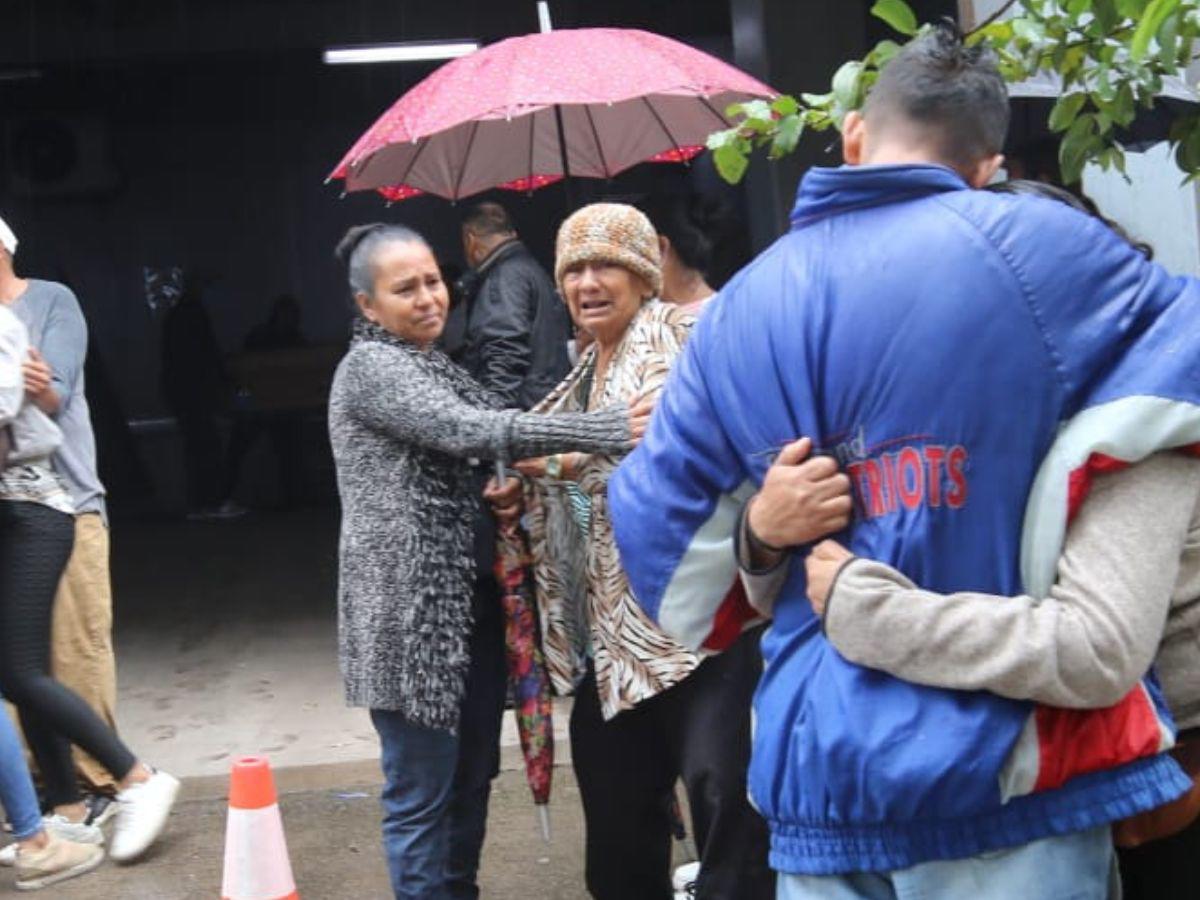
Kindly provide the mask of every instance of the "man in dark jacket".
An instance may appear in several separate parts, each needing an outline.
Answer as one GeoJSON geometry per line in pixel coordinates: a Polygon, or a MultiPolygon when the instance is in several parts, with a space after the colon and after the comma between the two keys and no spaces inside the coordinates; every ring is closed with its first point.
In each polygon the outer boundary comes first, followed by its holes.
{"type": "Polygon", "coordinates": [[[566,343],[571,339],[571,324],[566,308],[558,297],[551,279],[520,241],[507,211],[497,203],[481,203],[470,210],[462,225],[464,255],[471,269],[463,279],[462,315],[464,319],[463,343],[454,357],[484,386],[500,395],[508,406],[528,409],[545,396],[570,369],[566,343]]]}
{"type": "MultiPolygon", "coordinates": [[[[462,229],[465,258],[471,269],[460,279],[457,303],[447,327],[446,351],[485,387],[499,395],[507,406],[528,409],[541,399],[567,374],[570,318],[549,277],[518,238],[507,211],[496,203],[482,203],[469,210],[462,229]]],[[[446,887],[451,900],[473,900],[479,896],[476,877],[485,831],[491,781],[499,771],[499,738],[507,686],[504,641],[504,623],[499,587],[492,572],[496,535],[492,515],[483,510],[475,528],[476,579],[473,600],[474,626],[470,644],[471,665],[460,715],[460,752],[451,801],[449,846],[446,887]]],[[[480,489],[490,470],[480,466],[480,489]]]]}

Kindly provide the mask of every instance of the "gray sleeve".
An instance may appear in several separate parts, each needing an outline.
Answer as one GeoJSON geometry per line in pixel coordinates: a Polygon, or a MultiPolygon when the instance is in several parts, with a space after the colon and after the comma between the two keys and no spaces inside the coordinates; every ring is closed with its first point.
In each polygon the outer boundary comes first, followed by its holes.
{"type": "Polygon", "coordinates": [[[393,437],[458,457],[518,459],[547,453],[576,451],[607,452],[627,449],[630,436],[627,411],[621,407],[589,414],[538,415],[488,409],[464,402],[453,389],[407,358],[387,351],[365,347],[353,352],[347,361],[348,403],[355,416],[370,426],[393,437]]]}
{"type": "Polygon", "coordinates": [[[774,604],[788,577],[793,554],[789,551],[784,553],[779,563],[767,569],[755,569],[751,562],[748,543],[746,506],[744,503],[738,518],[734,539],[734,546],[740,575],[749,604],[764,617],[772,617],[774,604]]]}
{"type": "Polygon", "coordinates": [[[954,689],[977,690],[1069,708],[1099,708],[1117,703],[1150,668],[1162,636],[1191,516],[1200,494],[1200,462],[1177,454],[1159,454],[1130,468],[1101,476],[1069,529],[1055,584],[1048,598],[1006,597],[974,593],[942,595],[920,589],[900,573],[873,560],[854,560],[841,571],[827,604],[825,626],[827,637],[847,659],[912,682],[954,689]]]}
{"type": "Polygon", "coordinates": [[[37,348],[53,371],[52,385],[59,398],[64,400],[71,395],[85,364],[88,340],[87,326],[77,299],[69,289],[63,288],[56,293],[43,330],[42,345],[37,348]]]}

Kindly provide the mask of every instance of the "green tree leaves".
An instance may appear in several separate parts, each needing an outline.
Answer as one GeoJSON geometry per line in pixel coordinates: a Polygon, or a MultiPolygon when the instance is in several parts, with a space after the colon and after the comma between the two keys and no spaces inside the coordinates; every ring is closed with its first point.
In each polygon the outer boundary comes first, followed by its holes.
{"type": "MultiPolygon", "coordinates": [[[[1043,72],[1058,76],[1064,91],[1049,113],[1049,127],[1063,136],[1059,159],[1065,180],[1076,181],[1088,163],[1124,171],[1123,129],[1133,123],[1139,111],[1153,106],[1167,76],[1180,75],[1196,54],[1200,32],[1200,0],[1015,0],[1005,17],[987,21],[966,37],[970,45],[985,45],[996,54],[1003,77],[1016,83],[1043,72]]],[[[720,174],[735,181],[744,175],[749,155],[757,148],[766,148],[771,159],[791,153],[804,132],[841,128],[847,113],[861,107],[880,73],[902,47],[893,40],[880,42],[863,59],[847,61],[835,71],[829,93],[779,97],[771,103],[743,104],[732,112],[736,125],[709,140],[720,174]]],[[[1186,114],[1177,120],[1169,138],[1177,160],[1187,174],[1200,176],[1200,115],[1186,114]]],[[[923,33],[911,8],[904,0],[876,0],[870,12],[909,39],[923,33]]]]}
{"type": "Polygon", "coordinates": [[[1139,20],[1130,44],[1130,54],[1135,61],[1141,60],[1145,56],[1151,41],[1156,35],[1170,16],[1180,7],[1182,0],[1151,0],[1139,20]]]}
{"type": "Polygon", "coordinates": [[[911,37],[918,33],[918,24],[916,16],[913,11],[904,0],[878,0],[871,9],[871,13],[884,21],[898,32],[911,37]]]}

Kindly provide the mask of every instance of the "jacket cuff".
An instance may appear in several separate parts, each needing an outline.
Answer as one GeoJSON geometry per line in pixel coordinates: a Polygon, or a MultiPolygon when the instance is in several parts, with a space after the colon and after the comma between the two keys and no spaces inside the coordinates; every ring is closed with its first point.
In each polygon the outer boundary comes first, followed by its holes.
{"type": "Polygon", "coordinates": [[[779,559],[775,564],[767,567],[754,567],[751,562],[747,518],[749,499],[740,508],[734,535],[734,550],[739,570],[747,575],[757,577],[775,574],[789,562],[791,554],[790,548],[781,548],[779,559]]]}

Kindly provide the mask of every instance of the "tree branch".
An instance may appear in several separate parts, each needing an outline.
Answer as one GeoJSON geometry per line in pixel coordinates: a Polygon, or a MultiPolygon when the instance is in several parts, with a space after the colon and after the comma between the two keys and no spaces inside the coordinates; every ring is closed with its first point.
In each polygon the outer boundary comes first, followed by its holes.
{"type": "Polygon", "coordinates": [[[969,37],[986,28],[999,19],[1019,1],[1017,0],[1009,0],[1004,5],[979,25],[973,28],[965,37],[969,37]]]}

